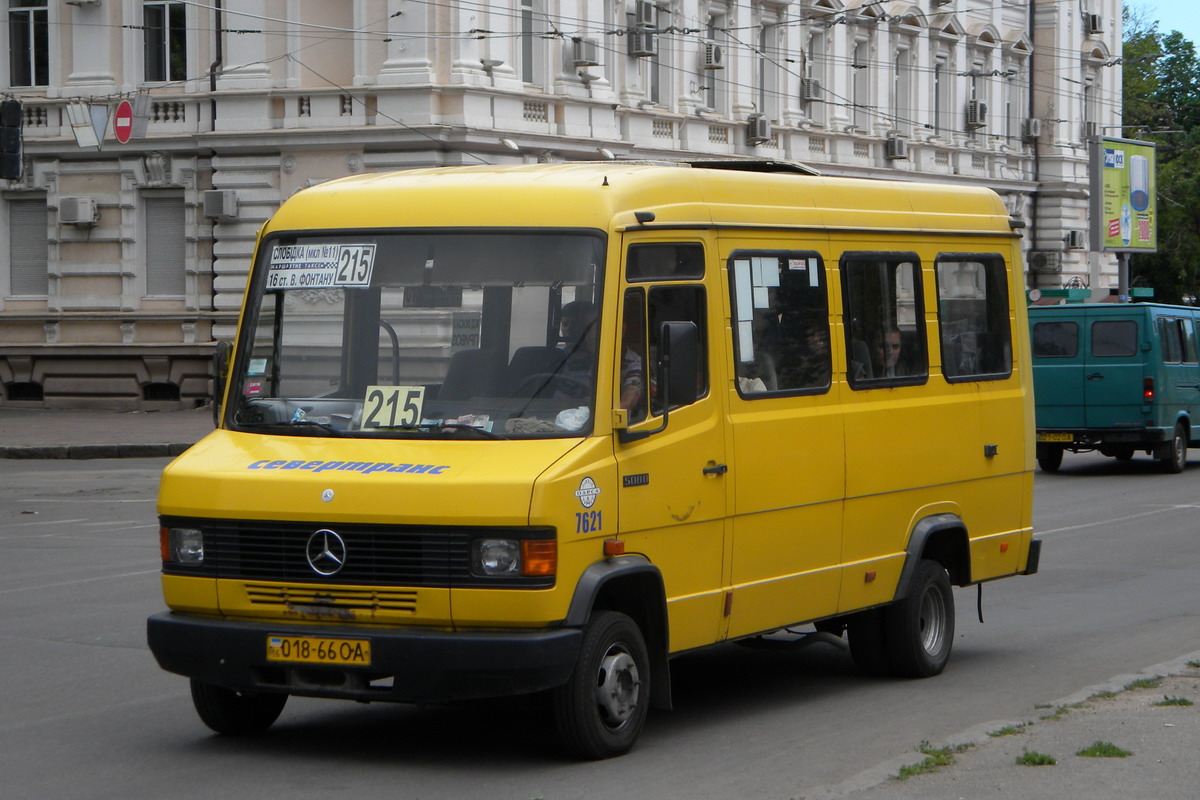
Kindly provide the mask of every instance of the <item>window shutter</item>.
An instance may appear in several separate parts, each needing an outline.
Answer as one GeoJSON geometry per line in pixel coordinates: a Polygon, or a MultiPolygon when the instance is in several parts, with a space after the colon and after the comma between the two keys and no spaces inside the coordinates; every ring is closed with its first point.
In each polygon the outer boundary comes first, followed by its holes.
{"type": "Polygon", "coordinates": [[[14,296],[46,296],[48,292],[48,208],[44,199],[30,200],[9,201],[10,294],[14,296]]]}
{"type": "Polygon", "coordinates": [[[185,255],[184,222],[185,209],[182,198],[151,197],[146,199],[146,296],[184,296],[186,288],[184,265],[185,255]]]}

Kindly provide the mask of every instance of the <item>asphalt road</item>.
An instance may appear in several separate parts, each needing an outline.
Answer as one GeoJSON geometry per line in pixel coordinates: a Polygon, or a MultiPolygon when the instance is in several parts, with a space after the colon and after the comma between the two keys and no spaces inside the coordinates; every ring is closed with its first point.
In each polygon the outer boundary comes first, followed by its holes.
{"type": "Polygon", "coordinates": [[[985,586],[983,626],[976,621],[975,590],[956,590],[958,638],[946,673],[920,682],[862,678],[845,652],[825,644],[779,652],[731,645],[674,661],[676,710],[652,714],[636,750],[619,760],[579,764],[557,756],[543,712],[534,701],[508,700],[434,709],[292,698],[277,724],[262,738],[232,740],[210,734],[194,716],[184,679],[160,671],[144,645],[144,617],[161,609],[153,496],[164,460],[74,461],[0,461],[0,671],[0,796],[7,798],[261,797],[294,799],[343,797],[450,798],[797,798],[840,783],[873,765],[984,721],[1027,717],[1034,705],[1059,699],[1082,687],[1196,650],[1200,643],[1200,462],[1177,476],[1163,475],[1146,458],[1123,464],[1096,456],[1067,456],[1060,474],[1037,476],[1035,523],[1045,543],[1040,574],[985,586]]]}

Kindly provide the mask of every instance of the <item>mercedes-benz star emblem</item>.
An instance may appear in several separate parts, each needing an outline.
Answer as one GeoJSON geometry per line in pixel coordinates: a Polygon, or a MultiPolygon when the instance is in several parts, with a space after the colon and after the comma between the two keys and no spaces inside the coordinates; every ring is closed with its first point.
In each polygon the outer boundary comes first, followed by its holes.
{"type": "Polygon", "coordinates": [[[308,563],[312,570],[321,576],[330,576],[336,574],[344,565],[346,557],[346,546],[344,540],[334,531],[327,529],[317,531],[310,536],[306,546],[306,555],[308,563]]]}

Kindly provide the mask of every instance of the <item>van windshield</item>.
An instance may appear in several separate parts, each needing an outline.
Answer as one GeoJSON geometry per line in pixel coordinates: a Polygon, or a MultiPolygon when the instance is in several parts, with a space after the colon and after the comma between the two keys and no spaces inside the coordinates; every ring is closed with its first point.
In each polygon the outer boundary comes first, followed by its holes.
{"type": "Polygon", "coordinates": [[[404,233],[371,231],[272,236],[261,243],[237,357],[231,371],[227,423],[236,430],[302,435],[386,438],[482,438],[580,437],[590,432],[593,420],[604,239],[598,232],[525,231],[505,232],[457,230],[404,233]]]}

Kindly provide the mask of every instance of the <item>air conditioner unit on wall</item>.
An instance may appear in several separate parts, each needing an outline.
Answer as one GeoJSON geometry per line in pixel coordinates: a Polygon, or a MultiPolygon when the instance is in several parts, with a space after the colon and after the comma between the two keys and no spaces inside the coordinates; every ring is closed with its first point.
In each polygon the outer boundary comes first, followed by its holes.
{"type": "Polygon", "coordinates": [[[634,24],[639,27],[653,27],[656,25],[657,9],[655,4],[646,0],[638,0],[635,4],[634,24]]]}
{"type": "Polygon", "coordinates": [[[574,37],[572,41],[572,61],[574,66],[578,67],[599,66],[599,41],[593,38],[574,37]]]}
{"type": "Polygon", "coordinates": [[[1082,230],[1069,230],[1065,238],[1066,248],[1074,250],[1085,249],[1087,245],[1086,240],[1086,232],[1082,230]]]}
{"type": "Polygon", "coordinates": [[[818,79],[810,78],[803,78],[801,81],[801,101],[815,101],[821,99],[822,88],[821,83],[818,79]]]}
{"type": "Polygon", "coordinates": [[[1084,121],[1083,134],[1085,139],[1090,139],[1098,137],[1102,134],[1101,126],[1098,122],[1092,121],[1084,121]]]}
{"type": "Polygon", "coordinates": [[[1099,14],[1085,14],[1084,17],[1087,34],[1098,34],[1103,32],[1103,17],[1099,14]]]}
{"type": "Polygon", "coordinates": [[[205,190],[202,197],[203,207],[203,213],[205,217],[216,219],[231,219],[237,217],[238,209],[238,200],[236,190],[205,190]]]}
{"type": "Polygon", "coordinates": [[[891,136],[886,141],[886,147],[885,154],[887,159],[892,160],[903,160],[909,158],[909,142],[908,138],[901,136],[891,136]]]}
{"type": "Polygon", "coordinates": [[[83,225],[88,226],[97,224],[98,218],[98,210],[95,198],[91,197],[61,197],[59,201],[58,214],[60,224],[83,225]]]}
{"type": "Polygon", "coordinates": [[[720,45],[714,42],[705,42],[703,45],[703,52],[702,69],[724,69],[725,65],[724,51],[720,45]]]}
{"type": "Polygon", "coordinates": [[[1050,251],[1032,251],[1029,257],[1029,266],[1032,271],[1041,274],[1056,274],[1061,273],[1062,267],[1062,256],[1060,252],[1050,251]]]}
{"type": "Polygon", "coordinates": [[[1025,142],[1034,142],[1040,138],[1042,131],[1042,120],[1039,118],[1029,118],[1024,120],[1022,127],[1022,137],[1025,142]]]}
{"type": "Polygon", "coordinates": [[[747,122],[747,143],[754,145],[770,142],[772,134],[770,120],[762,114],[749,115],[747,122]]]}
{"type": "Polygon", "coordinates": [[[966,127],[969,129],[976,129],[984,127],[987,122],[987,104],[979,100],[972,100],[968,102],[966,127]]]}
{"type": "Polygon", "coordinates": [[[632,57],[653,57],[658,55],[657,35],[653,32],[634,29],[628,32],[627,36],[628,44],[628,55],[632,57]]]}

